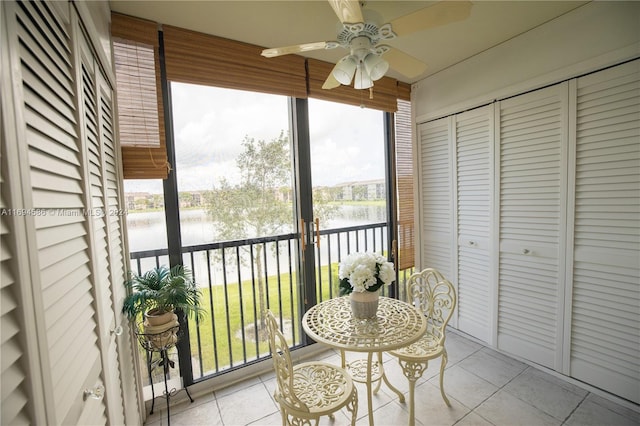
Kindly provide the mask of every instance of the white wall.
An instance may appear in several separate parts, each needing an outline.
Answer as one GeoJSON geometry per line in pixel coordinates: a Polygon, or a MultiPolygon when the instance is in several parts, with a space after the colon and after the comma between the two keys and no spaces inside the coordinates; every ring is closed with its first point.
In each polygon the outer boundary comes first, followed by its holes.
{"type": "Polygon", "coordinates": [[[413,85],[412,98],[417,123],[488,103],[496,99],[500,99],[590,72],[640,56],[640,2],[599,1],[590,3],[552,21],[425,79],[413,85]]]}

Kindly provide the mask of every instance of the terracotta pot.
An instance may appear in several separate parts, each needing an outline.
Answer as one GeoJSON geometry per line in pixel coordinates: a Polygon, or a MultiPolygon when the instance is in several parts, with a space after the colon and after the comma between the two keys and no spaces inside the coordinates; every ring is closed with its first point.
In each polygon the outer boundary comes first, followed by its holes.
{"type": "Polygon", "coordinates": [[[179,323],[176,314],[172,311],[162,313],[158,315],[154,315],[153,309],[145,314],[145,320],[143,324],[144,328],[145,337],[150,347],[156,350],[162,350],[174,345],[177,341],[177,332],[179,329],[179,323]]]}
{"type": "Polygon", "coordinates": [[[156,309],[152,309],[144,313],[145,323],[153,326],[157,326],[165,324],[169,322],[173,321],[175,315],[173,310],[165,312],[160,312],[156,309]]]}

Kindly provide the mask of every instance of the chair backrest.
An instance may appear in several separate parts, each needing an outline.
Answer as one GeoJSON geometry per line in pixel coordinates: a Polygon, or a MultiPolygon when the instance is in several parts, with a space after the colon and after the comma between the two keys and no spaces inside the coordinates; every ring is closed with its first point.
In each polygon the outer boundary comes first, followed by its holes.
{"type": "Polygon", "coordinates": [[[274,395],[278,403],[287,405],[299,411],[309,412],[308,407],[297,397],[294,390],[293,375],[293,367],[288,344],[278,325],[278,321],[272,312],[268,309],[267,314],[267,324],[270,348],[277,381],[277,389],[274,395]]]}
{"type": "Polygon", "coordinates": [[[432,268],[427,268],[410,276],[408,283],[408,297],[410,302],[427,316],[427,332],[439,339],[440,343],[443,343],[445,338],[445,329],[454,311],[457,301],[455,290],[451,282],[446,279],[440,272],[432,268]]]}

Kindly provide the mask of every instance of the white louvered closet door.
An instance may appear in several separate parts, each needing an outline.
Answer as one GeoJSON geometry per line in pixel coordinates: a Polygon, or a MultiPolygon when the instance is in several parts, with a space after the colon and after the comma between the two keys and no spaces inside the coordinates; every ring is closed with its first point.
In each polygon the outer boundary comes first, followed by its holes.
{"type": "Polygon", "coordinates": [[[421,213],[419,226],[421,230],[421,252],[418,264],[420,268],[434,268],[440,271],[447,279],[452,279],[453,257],[453,230],[454,226],[453,215],[452,189],[453,181],[450,138],[452,118],[445,118],[418,125],[418,135],[417,139],[419,152],[420,170],[421,213]]]}
{"type": "Polygon", "coordinates": [[[2,364],[0,379],[2,383],[0,397],[0,424],[6,425],[34,423],[29,402],[28,375],[28,362],[25,358],[26,349],[24,345],[25,331],[21,326],[23,316],[20,311],[21,300],[20,295],[20,284],[16,276],[17,258],[13,236],[15,232],[12,225],[13,218],[8,213],[9,205],[7,201],[10,197],[7,175],[8,165],[4,162],[6,155],[4,151],[6,146],[3,142],[2,147],[0,170],[0,208],[3,213],[0,218],[0,291],[2,332],[0,336],[0,349],[2,364]]]}
{"type": "Polygon", "coordinates": [[[83,179],[75,100],[75,80],[71,54],[73,48],[69,27],[61,24],[47,3],[25,3],[17,4],[18,36],[20,40],[20,56],[29,178],[22,184],[31,188],[30,195],[33,208],[52,212],[43,216],[36,216],[33,230],[37,251],[31,259],[32,269],[37,268],[38,272],[32,283],[36,306],[41,305],[43,309],[39,336],[42,354],[48,410],[48,422],[52,424],[76,424],[85,410],[104,412],[104,402],[95,399],[83,400],[83,390],[102,385],[100,355],[97,343],[95,310],[90,267],[89,238],[85,224],[85,206],[83,198],[83,179]]]}
{"type": "Polygon", "coordinates": [[[566,213],[567,87],[565,83],[499,102],[499,156],[500,214],[498,322],[498,348],[551,368],[561,368],[562,332],[564,305],[564,262],[560,260],[565,251],[566,213]]]}
{"type": "Polygon", "coordinates": [[[486,342],[490,341],[492,323],[490,319],[493,303],[493,296],[490,272],[490,244],[493,191],[493,105],[458,114],[455,118],[456,159],[457,215],[457,238],[458,329],[486,342]]]}
{"type": "Polygon", "coordinates": [[[123,383],[123,375],[129,375],[129,381],[133,382],[135,372],[134,361],[131,352],[121,349],[121,339],[126,335],[123,327],[126,323],[120,311],[125,293],[124,285],[126,267],[125,263],[122,228],[125,218],[122,211],[117,156],[114,129],[114,110],[113,91],[99,72],[97,75],[98,113],[102,153],[103,187],[105,209],[106,255],[109,260],[109,265],[106,271],[110,279],[110,286],[104,292],[103,307],[107,313],[102,336],[105,340],[106,350],[103,354],[105,358],[104,369],[109,375],[107,398],[109,424],[125,424],[124,399],[128,397],[132,401],[136,401],[135,393],[126,393],[132,389],[123,383]]]}
{"type": "MultiPolygon", "coordinates": [[[[83,31],[78,30],[78,78],[80,91],[81,131],[85,180],[85,202],[88,207],[88,225],[92,235],[91,256],[95,261],[91,264],[97,323],[98,345],[102,358],[103,378],[108,422],[114,424],[124,424],[122,392],[116,335],[114,331],[118,325],[114,301],[112,295],[112,286],[123,283],[123,265],[120,261],[112,266],[112,252],[115,247],[121,247],[117,239],[120,235],[118,226],[113,230],[113,220],[119,216],[113,193],[109,194],[109,185],[113,186],[116,170],[112,158],[114,150],[112,112],[112,92],[104,77],[83,31]]],[[[87,410],[83,414],[86,418],[81,418],[79,423],[88,422],[102,414],[87,410]]]]}
{"type": "Polygon", "coordinates": [[[640,404],[640,117],[640,59],[633,62],[577,79],[575,208],[570,367],[571,376],[640,404]]]}
{"type": "MultiPolygon", "coordinates": [[[[15,234],[2,232],[2,287],[10,284],[17,270],[22,279],[12,286],[12,294],[21,298],[3,298],[3,317],[2,424],[124,424],[124,417],[114,339],[109,332],[115,322],[111,288],[123,275],[122,259],[112,262],[123,242],[117,242],[120,230],[111,233],[108,217],[96,214],[95,205],[104,207],[113,202],[105,188],[112,187],[113,173],[107,166],[107,121],[110,114],[110,92],[94,71],[99,67],[86,54],[82,62],[79,57],[90,50],[82,41],[79,19],[72,4],[60,2],[6,2],[1,5],[7,25],[3,27],[9,59],[8,69],[12,71],[13,91],[2,94],[12,100],[12,114],[3,111],[4,124],[15,130],[15,136],[4,141],[2,162],[11,166],[9,206],[34,212],[18,219],[3,220],[3,225],[21,225],[15,234]],[[24,346],[19,354],[12,345],[14,369],[5,353],[5,320],[10,318],[18,331],[6,334],[7,342],[18,337],[24,346]],[[22,318],[17,317],[18,311],[10,306],[22,303],[22,318]],[[96,398],[86,397],[85,390],[95,391],[96,398]],[[101,397],[103,385],[106,389],[106,397],[101,397]],[[11,252],[17,246],[20,256],[11,252]]],[[[7,202],[7,189],[2,185],[3,202],[7,202]]]]}

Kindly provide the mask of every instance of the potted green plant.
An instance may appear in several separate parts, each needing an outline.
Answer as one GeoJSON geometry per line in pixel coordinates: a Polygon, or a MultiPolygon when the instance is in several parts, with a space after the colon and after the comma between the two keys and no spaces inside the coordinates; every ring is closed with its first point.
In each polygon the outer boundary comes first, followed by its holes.
{"type": "Polygon", "coordinates": [[[177,265],[170,269],[164,265],[147,271],[140,275],[131,272],[124,284],[128,292],[123,303],[122,312],[127,315],[131,322],[143,318],[143,332],[147,337],[151,336],[149,342],[157,348],[173,343],[177,340],[176,334],[179,326],[174,310],[179,308],[188,316],[200,316],[205,312],[199,304],[201,293],[194,282],[190,271],[181,265],[177,265]]]}

